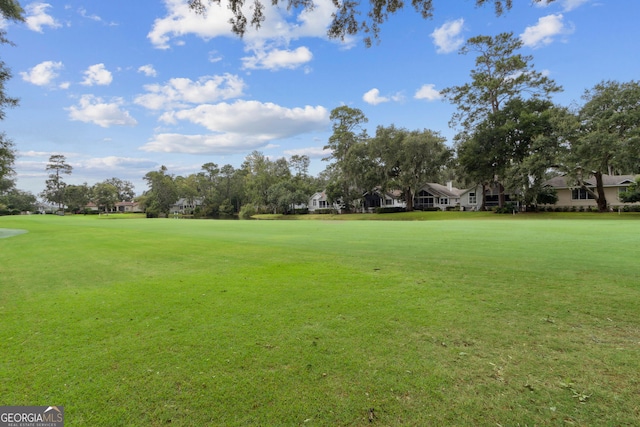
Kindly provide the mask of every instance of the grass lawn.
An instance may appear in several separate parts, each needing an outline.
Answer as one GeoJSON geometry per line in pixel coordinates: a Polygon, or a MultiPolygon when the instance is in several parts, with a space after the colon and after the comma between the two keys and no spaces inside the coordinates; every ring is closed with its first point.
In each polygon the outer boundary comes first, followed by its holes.
{"type": "Polygon", "coordinates": [[[62,405],[68,426],[391,426],[640,425],[640,215],[478,215],[418,216],[425,221],[235,221],[144,219],[117,220],[118,216],[36,216],[0,217],[0,229],[21,229],[29,232],[0,239],[0,405],[62,405]]]}

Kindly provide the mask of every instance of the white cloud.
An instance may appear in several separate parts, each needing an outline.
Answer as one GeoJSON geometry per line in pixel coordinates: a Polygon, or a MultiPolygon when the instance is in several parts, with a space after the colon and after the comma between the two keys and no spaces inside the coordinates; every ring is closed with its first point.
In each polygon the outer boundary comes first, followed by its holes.
{"type": "Polygon", "coordinates": [[[138,68],[138,72],[145,74],[148,77],[155,77],[157,76],[157,72],[153,66],[154,65],[148,64],[142,66],[138,68]]]}
{"type": "Polygon", "coordinates": [[[160,120],[168,124],[175,124],[179,119],[200,125],[208,129],[213,134],[203,135],[186,135],[174,133],[164,133],[157,135],[140,149],[147,151],[160,152],[172,152],[209,154],[236,153],[267,146],[272,140],[292,137],[298,135],[311,132],[325,130],[329,124],[329,112],[323,107],[306,106],[302,108],[287,108],[274,104],[239,100],[231,104],[225,103],[200,105],[196,108],[166,113],[161,116],[160,120]]]}
{"type": "Polygon", "coordinates": [[[431,34],[436,48],[437,53],[451,53],[461,47],[464,42],[464,40],[461,34],[464,28],[464,19],[462,18],[453,21],[448,21],[440,27],[436,28],[431,34]]]}
{"type": "Polygon", "coordinates": [[[294,69],[310,61],[313,56],[310,50],[306,47],[303,46],[293,50],[284,49],[286,50],[274,49],[268,52],[260,50],[256,51],[255,55],[251,57],[246,57],[242,58],[244,68],[249,69],[268,69],[274,71],[280,69],[294,69]]]}
{"type": "Polygon", "coordinates": [[[157,162],[146,159],[132,158],[128,157],[106,156],[108,157],[92,158],[80,161],[79,167],[95,170],[102,170],[111,171],[115,170],[142,169],[149,169],[157,166],[157,162]]]}
{"type": "Polygon", "coordinates": [[[563,10],[566,12],[573,10],[589,2],[589,0],[565,0],[561,3],[563,3],[563,10]]]}
{"type": "Polygon", "coordinates": [[[272,138],[283,138],[310,131],[324,129],[328,123],[328,111],[323,107],[319,106],[315,107],[307,106],[303,108],[286,108],[272,103],[238,100],[232,104],[226,103],[200,105],[195,108],[166,113],[161,116],[161,121],[173,123],[177,120],[186,120],[205,127],[214,132],[231,132],[266,135],[272,138]]]}
{"type": "Polygon", "coordinates": [[[86,9],[82,8],[81,7],[78,11],[79,14],[84,18],[98,22],[102,22],[102,18],[100,16],[93,14],[89,14],[86,9]]]}
{"type": "Polygon", "coordinates": [[[388,102],[390,99],[387,97],[380,96],[380,92],[377,88],[373,88],[367,92],[363,95],[363,100],[369,104],[373,105],[377,105],[381,103],[388,102]]]}
{"type": "Polygon", "coordinates": [[[144,88],[148,93],[136,97],[134,102],[149,109],[155,110],[177,108],[175,107],[184,108],[188,104],[197,104],[229,99],[236,98],[242,95],[245,87],[244,81],[237,76],[229,74],[225,74],[220,76],[205,76],[194,82],[187,78],[175,78],[163,85],[158,84],[146,85],[144,88]]]}
{"type": "Polygon", "coordinates": [[[104,64],[100,63],[91,66],[84,72],[85,78],[81,84],[86,86],[101,85],[108,85],[112,82],[113,78],[111,72],[106,69],[104,64]]]}
{"type": "Polygon", "coordinates": [[[34,31],[42,33],[44,27],[58,28],[62,25],[51,16],[47,14],[47,9],[51,7],[51,5],[47,3],[36,2],[30,4],[25,7],[25,21],[28,28],[34,31]]]}
{"type": "MultiPolygon", "coordinates": [[[[268,40],[277,41],[282,45],[286,46],[289,41],[305,37],[316,37],[325,38],[328,26],[332,20],[332,13],[336,10],[331,0],[315,0],[313,11],[303,10],[297,15],[266,2],[263,12],[266,19],[258,31],[248,25],[243,40],[248,46],[256,47],[268,40]]],[[[232,33],[229,21],[232,15],[228,8],[223,5],[211,4],[205,16],[196,15],[183,0],[165,0],[167,15],[163,18],[156,19],[151,30],[147,36],[154,46],[161,49],[168,49],[173,41],[186,35],[191,34],[206,40],[220,36],[237,37],[232,33]]],[[[253,2],[246,2],[244,9],[245,14],[250,17],[253,9],[253,2]]]]}
{"type": "Polygon", "coordinates": [[[134,126],[138,123],[134,118],[130,116],[129,112],[120,108],[124,103],[122,99],[116,98],[109,102],[105,102],[102,98],[91,95],[82,95],[77,106],[73,106],[68,108],[70,120],[81,121],[87,123],[92,123],[105,128],[112,126],[134,126]]]}
{"type": "Polygon", "coordinates": [[[23,79],[23,80],[38,86],[48,86],[58,75],[57,71],[63,68],[62,62],[44,61],[30,69],[28,72],[19,72],[23,79]]]}
{"type": "Polygon", "coordinates": [[[310,158],[323,158],[329,156],[333,151],[329,149],[325,149],[322,147],[308,147],[306,148],[284,150],[283,153],[288,156],[299,155],[299,156],[304,155],[308,156],[310,158]]]}
{"type": "Polygon", "coordinates": [[[264,136],[257,135],[253,136],[249,136],[237,133],[231,133],[207,135],[188,135],[172,133],[165,133],[157,135],[139,149],[149,152],[179,153],[194,154],[231,154],[244,152],[264,147],[268,144],[269,138],[264,136]]]}
{"type": "Polygon", "coordinates": [[[539,19],[536,25],[527,27],[520,37],[525,46],[536,48],[552,43],[556,36],[573,32],[573,29],[565,26],[563,22],[563,14],[557,14],[555,15],[550,15],[540,18],[539,19]]]}
{"type": "Polygon", "coordinates": [[[425,99],[431,101],[437,100],[441,98],[441,95],[439,91],[435,89],[435,84],[425,84],[415,93],[414,98],[417,99],[425,99]]]}

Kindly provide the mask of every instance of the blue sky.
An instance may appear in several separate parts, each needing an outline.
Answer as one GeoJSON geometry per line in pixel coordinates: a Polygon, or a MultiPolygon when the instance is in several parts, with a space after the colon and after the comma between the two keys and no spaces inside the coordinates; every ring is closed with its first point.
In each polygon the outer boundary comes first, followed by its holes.
{"type": "Polygon", "coordinates": [[[186,7],[186,0],[113,0],[107,1],[66,0],[45,2],[20,1],[28,17],[25,24],[2,23],[15,47],[4,45],[0,56],[14,73],[5,90],[20,99],[20,107],[8,110],[2,127],[19,152],[15,165],[18,188],[38,193],[44,188],[46,162],[51,154],[64,154],[75,170],[65,181],[70,184],[94,183],[113,177],[132,181],[138,194],[146,189],[142,176],[164,164],[175,176],[196,173],[207,161],[239,167],[247,154],[256,149],[273,158],[302,154],[310,155],[313,175],[325,168],[322,149],[330,135],[329,111],[341,105],[361,109],[370,120],[367,127],[372,135],[378,125],[437,130],[451,142],[455,131],[447,126],[454,108],[439,97],[441,88],[467,83],[475,57],[457,54],[458,48],[470,37],[511,31],[525,42],[522,53],[534,56],[535,69],[546,73],[565,89],[553,98],[559,105],[580,105],[582,92],[603,80],[629,81],[639,78],[640,2],[633,0],[558,0],[546,6],[532,5],[528,0],[517,0],[512,10],[497,18],[491,6],[476,9],[474,0],[434,1],[434,19],[424,20],[409,8],[392,17],[382,28],[379,44],[367,49],[360,39],[328,40],[325,34],[332,10],[330,0],[317,0],[314,12],[301,14],[267,7],[267,20],[260,31],[250,30],[242,40],[231,34],[226,9],[212,9],[206,18],[192,14],[186,7]]]}

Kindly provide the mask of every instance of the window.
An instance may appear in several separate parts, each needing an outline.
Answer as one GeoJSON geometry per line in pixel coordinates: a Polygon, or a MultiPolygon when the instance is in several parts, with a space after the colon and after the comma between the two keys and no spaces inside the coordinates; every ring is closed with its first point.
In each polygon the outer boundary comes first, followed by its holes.
{"type": "Polygon", "coordinates": [[[469,200],[469,204],[476,204],[477,202],[476,196],[475,192],[471,192],[468,194],[469,200]]]}
{"type": "Polygon", "coordinates": [[[449,198],[440,198],[440,204],[443,205],[448,205],[449,200],[447,199],[449,198]]]}
{"type": "Polygon", "coordinates": [[[319,202],[319,207],[322,208],[327,208],[327,201],[321,200],[319,202]]]}
{"type": "Polygon", "coordinates": [[[417,206],[429,207],[433,207],[435,199],[433,195],[428,192],[424,190],[421,190],[418,194],[415,200],[417,206]]]}
{"type": "Polygon", "coordinates": [[[318,200],[314,199],[312,204],[314,207],[317,206],[317,201],[318,200]]]}
{"type": "MultiPolygon", "coordinates": [[[[572,190],[572,200],[590,200],[595,199],[593,195],[583,188],[577,188],[572,190]]],[[[591,188],[592,192],[595,188],[591,188]]]]}
{"type": "Polygon", "coordinates": [[[385,204],[388,206],[393,205],[393,199],[385,199],[385,204]]]}

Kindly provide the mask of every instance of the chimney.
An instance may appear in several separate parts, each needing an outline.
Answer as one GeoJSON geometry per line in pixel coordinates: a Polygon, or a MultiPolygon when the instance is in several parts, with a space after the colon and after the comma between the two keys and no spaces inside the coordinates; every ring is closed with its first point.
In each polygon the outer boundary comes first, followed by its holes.
{"type": "Polygon", "coordinates": [[[453,187],[453,185],[452,181],[447,181],[447,189],[450,191],[452,191],[453,187]]]}

